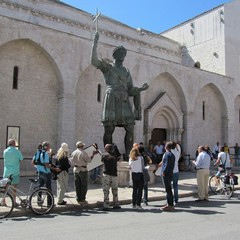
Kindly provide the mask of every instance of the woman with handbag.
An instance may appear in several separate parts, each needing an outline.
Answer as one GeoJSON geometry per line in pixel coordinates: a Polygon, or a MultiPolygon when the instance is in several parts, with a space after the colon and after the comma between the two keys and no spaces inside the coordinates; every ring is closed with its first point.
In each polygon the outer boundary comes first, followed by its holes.
{"type": "Polygon", "coordinates": [[[57,204],[60,205],[64,205],[68,202],[64,201],[64,196],[67,190],[69,176],[68,175],[68,171],[70,167],[70,165],[68,157],[68,151],[69,153],[68,144],[66,143],[62,143],[61,146],[58,151],[56,157],[56,164],[61,170],[61,171],[57,176],[57,194],[58,200],[57,204]]]}
{"type": "Polygon", "coordinates": [[[142,141],[139,145],[138,149],[142,157],[143,173],[144,180],[143,195],[143,201],[145,205],[148,205],[148,183],[150,180],[150,176],[148,172],[148,167],[152,162],[150,158],[145,154],[145,150],[144,149],[142,141]]]}
{"type": "Polygon", "coordinates": [[[137,148],[134,148],[130,151],[129,166],[132,173],[133,186],[132,199],[132,205],[134,209],[142,210],[141,204],[143,189],[144,183],[143,174],[142,161],[142,157],[137,148]]]}

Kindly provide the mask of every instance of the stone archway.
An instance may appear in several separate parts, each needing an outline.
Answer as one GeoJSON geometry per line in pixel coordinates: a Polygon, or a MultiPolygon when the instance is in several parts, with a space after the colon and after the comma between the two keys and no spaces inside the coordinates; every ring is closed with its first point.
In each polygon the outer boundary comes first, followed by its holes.
{"type": "Polygon", "coordinates": [[[154,128],[159,128],[166,129],[166,136],[167,140],[178,140],[182,141],[184,138],[183,134],[186,133],[183,131],[185,127],[183,119],[183,115],[187,112],[186,99],[182,88],[176,79],[169,72],[165,72],[158,75],[150,84],[149,88],[146,93],[144,99],[143,105],[144,111],[144,141],[147,142],[151,138],[151,134],[154,128]]]}
{"type": "MultiPolygon", "coordinates": [[[[59,102],[58,98],[59,94],[62,90],[62,81],[59,69],[53,59],[47,51],[35,42],[28,39],[21,39],[8,42],[1,46],[0,49],[1,95],[0,107],[1,109],[0,126],[1,124],[0,132],[3,137],[6,131],[6,126],[19,126],[21,134],[21,150],[25,157],[31,157],[38,143],[44,141],[50,141],[51,147],[55,150],[57,145],[59,106],[59,102]],[[16,90],[12,88],[13,70],[16,66],[18,69],[18,86],[16,90]]],[[[3,142],[1,139],[0,144],[1,148],[5,147],[5,137],[3,142]]]]}
{"type": "Polygon", "coordinates": [[[198,145],[205,145],[214,146],[215,142],[220,142],[221,145],[225,142],[228,143],[228,118],[227,107],[226,102],[223,95],[220,91],[217,86],[212,83],[205,85],[199,90],[194,102],[194,112],[192,116],[192,126],[189,134],[191,134],[190,139],[193,139],[190,142],[190,149],[196,149],[198,145]]]}
{"type": "Polygon", "coordinates": [[[144,114],[144,118],[146,126],[148,130],[148,139],[151,139],[153,130],[156,129],[165,129],[166,131],[166,139],[164,140],[181,140],[181,135],[183,131],[183,114],[181,110],[175,105],[173,101],[170,97],[166,92],[163,92],[145,109],[144,114]]]}
{"type": "Polygon", "coordinates": [[[151,138],[151,134],[154,128],[160,128],[166,130],[166,136],[167,140],[182,140],[184,138],[183,133],[184,133],[183,129],[185,128],[183,120],[183,115],[187,112],[186,99],[182,89],[177,80],[168,72],[164,72],[156,77],[150,84],[144,99],[144,106],[143,104],[144,112],[144,139],[146,143],[151,138]]]}

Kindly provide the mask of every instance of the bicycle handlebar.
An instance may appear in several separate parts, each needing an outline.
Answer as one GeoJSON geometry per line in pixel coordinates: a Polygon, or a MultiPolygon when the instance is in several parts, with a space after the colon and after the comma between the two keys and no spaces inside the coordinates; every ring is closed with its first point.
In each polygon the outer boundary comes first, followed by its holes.
{"type": "Polygon", "coordinates": [[[12,182],[13,178],[14,173],[13,175],[12,173],[9,177],[8,175],[8,179],[12,182]]]}

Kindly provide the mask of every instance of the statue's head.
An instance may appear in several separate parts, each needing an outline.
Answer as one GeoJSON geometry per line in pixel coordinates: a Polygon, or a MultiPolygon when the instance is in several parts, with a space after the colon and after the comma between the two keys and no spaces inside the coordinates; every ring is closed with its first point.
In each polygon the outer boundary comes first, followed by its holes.
{"type": "Polygon", "coordinates": [[[113,50],[113,54],[112,55],[114,59],[116,59],[120,57],[121,59],[121,57],[125,57],[127,53],[127,51],[123,46],[119,46],[117,47],[113,50]]]}

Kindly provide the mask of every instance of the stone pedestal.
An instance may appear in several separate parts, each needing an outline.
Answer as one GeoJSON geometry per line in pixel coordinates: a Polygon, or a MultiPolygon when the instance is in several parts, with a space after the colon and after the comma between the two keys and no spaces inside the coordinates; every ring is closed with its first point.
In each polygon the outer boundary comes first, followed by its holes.
{"type": "MultiPolygon", "coordinates": [[[[129,167],[129,163],[124,161],[118,163],[118,185],[121,187],[125,187],[129,186],[130,174],[129,167]]],[[[153,173],[154,169],[155,171],[155,167],[154,165],[150,165],[148,171],[149,171],[150,179],[149,185],[154,184],[156,179],[155,175],[153,173]]]]}

